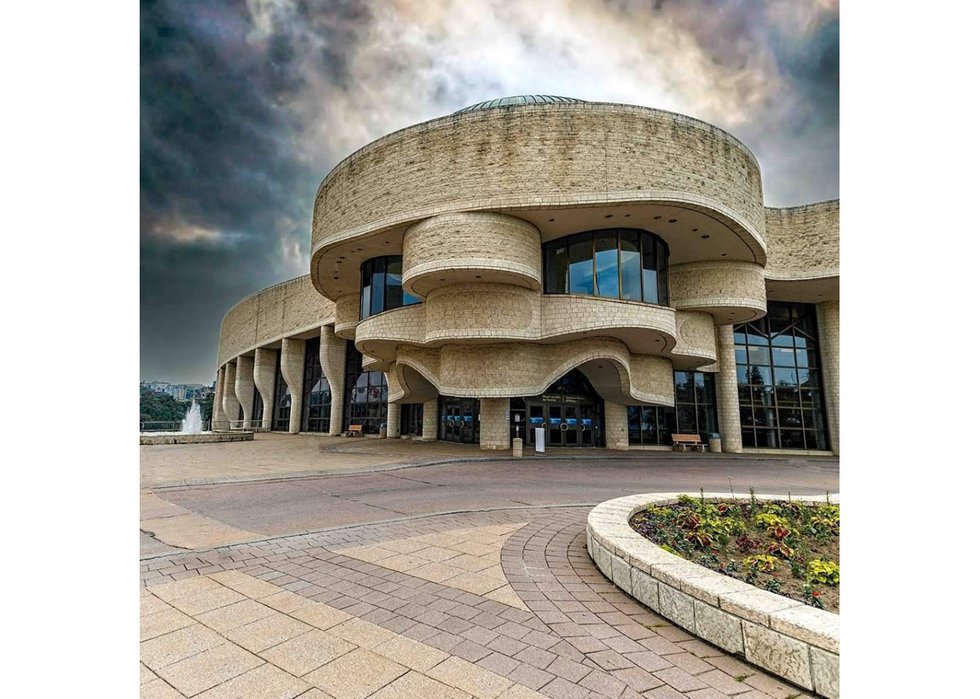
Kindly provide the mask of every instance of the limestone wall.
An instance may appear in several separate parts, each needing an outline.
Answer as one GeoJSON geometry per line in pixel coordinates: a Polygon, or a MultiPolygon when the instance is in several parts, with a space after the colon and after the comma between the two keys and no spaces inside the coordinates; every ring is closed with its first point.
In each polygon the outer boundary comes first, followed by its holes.
{"type": "Polygon", "coordinates": [[[761,178],[757,161],[744,145],[718,128],[689,117],[643,107],[600,103],[573,103],[483,110],[443,117],[398,131],[372,142],[337,165],[325,179],[315,198],[313,222],[312,250],[345,239],[441,213],[488,208],[503,209],[537,203],[558,205],[579,199],[631,200],[652,198],[702,203],[725,213],[741,223],[760,250],[764,250],[765,217],[762,202],[761,178]]]}
{"type": "Polygon", "coordinates": [[[229,310],[222,321],[219,339],[218,362],[219,366],[242,354],[249,354],[257,347],[276,344],[284,337],[334,322],[334,304],[323,297],[315,290],[308,274],[262,290],[244,299],[229,310]]]}
{"type": "Polygon", "coordinates": [[[765,273],[766,277],[772,279],[802,279],[839,276],[840,261],[839,256],[840,237],[839,232],[840,206],[839,199],[802,206],[787,208],[766,208],[765,213],[769,257],[765,273]]]}

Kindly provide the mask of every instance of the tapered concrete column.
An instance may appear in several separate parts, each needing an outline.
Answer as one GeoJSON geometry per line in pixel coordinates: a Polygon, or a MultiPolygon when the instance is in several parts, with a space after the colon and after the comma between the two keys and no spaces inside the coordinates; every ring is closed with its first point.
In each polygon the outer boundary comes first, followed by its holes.
{"type": "Polygon", "coordinates": [[[251,418],[253,407],[255,386],[253,377],[254,369],[254,360],[252,356],[238,355],[235,388],[235,394],[242,408],[243,416],[243,429],[251,429],[251,418]]]}
{"type": "Polygon", "coordinates": [[[274,403],[275,395],[276,367],[276,353],[275,349],[260,348],[255,350],[253,373],[253,381],[262,399],[263,405],[261,428],[265,431],[271,431],[275,409],[274,403]]]}
{"type": "Polygon", "coordinates": [[[334,333],[332,326],[320,326],[320,359],[321,367],[330,387],[331,395],[331,406],[329,435],[337,435],[341,434],[344,408],[344,386],[346,353],[347,341],[334,333]]]}
{"type": "Polygon", "coordinates": [[[218,367],[218,369],[212,401],[211,428],[213,430],[223,428],[226,420],[223,409],[222,402],[223,392],[224,388],[225,372],[224,366],[218,367]]]}
{"type": "Polygon", "coordinates": [[[738,453],[742,452],[742,445],[737,380],[734,349],[733,325],[716,326],[716,346],[718,370],[715,381],[717,392],[717,410],[722,447],[724,452],[738,453]]]}
{"type": "Polygon", "coordinates": [[[605,424],[606,422],[605,433],[606,448],[614,450],[629,450],[627,406],[609,401],[605,401],[604,406],[605,424]]]}
{"type": "Polygon", "coordinates": [[[390,401],[387,406],[387,416],[386,420],[387,428],[387,438],[392,439],[398,439],[401,435],[400,431],[401,415],[401,405],[390,401]]]}
{"type": "Polygon", "coordinates": [[[229,362],[226,366],[222,406],[230,427],[238,420],[240,405],[237,397],[235,394],[235,388],[237,377],[237,369],[236,364],[229,362]]]}
{"type": "Polygon", "coordinates": [[[816,305],[821,365],[823,373],[823,394],[826,408],[830,446],[835,456],[840,454],[839,434],[839,301],[828,301],[816,305]]]}
{"type": "Polygon", "coordinates": [[[422,441],[432,441],[437,438],[438,416],[438,402],[436,398],[423,403],[423,414],[422,441]]]}
{"type": "Polygon", "coordinates": [[[302,394],[303,382],[303,369],[305,349],[305,340],[290,338],[283,338],[281,354],[281,372],[291,394],[291,405],[289,425],[289,434],[295,434],[299,432],[301,424],[303,398],[302,394]]]}
{"type": "Polygon", "coordinates": [[[500,450],[512,448],[509,433],[509,424],[508,415],[510,403],[510,398],[480,398],[480,450],[500,450]]]}

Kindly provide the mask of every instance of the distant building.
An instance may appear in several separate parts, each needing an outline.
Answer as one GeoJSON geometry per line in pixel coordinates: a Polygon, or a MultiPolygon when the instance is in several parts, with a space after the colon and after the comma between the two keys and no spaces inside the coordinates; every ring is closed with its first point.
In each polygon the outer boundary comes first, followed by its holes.
{"type": "Polygon", "coordinates": [[[521,96],[482,103],[384,136],[353,153],[325,176],[313,203],[310,274],[257,292],[231,308],[221,324],[213,421],[217,427],[235,422],[262,429],[336,434],[351,425],[392,438],[407,434],[506,450],[515,436],[532,443],[539,426],[548,445],[626,449],[669,448],[673,433],[720,434],[724,452],[837,453],[838,449],[839,200],[779,209],[764,206],[759,162],[743,143],[719,128],[690,117],[648,108],[544,96],[521,96]]]}

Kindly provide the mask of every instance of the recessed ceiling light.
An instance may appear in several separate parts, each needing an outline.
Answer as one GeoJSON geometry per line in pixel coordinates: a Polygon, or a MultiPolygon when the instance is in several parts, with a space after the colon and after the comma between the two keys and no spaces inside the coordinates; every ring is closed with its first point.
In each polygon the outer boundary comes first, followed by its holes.
{"type": "Polygon", "coordinates": [[[476,280],[477,279],[481,279],[483,277],[480,275],[475,275],[476,280]]]}
{"type": "Polygon", "coordinates": [[[673,219],[669,219],[668,222],[671,223],[676,223],[677,221],[677,219],[675,218],[673,219]]]}
{"type": "Polygon", "coordinates": [[[728,253],[722,253],[721,256],[724,257],[728,255],[728,253]]]}
{"type": "Polygon", "coordinates": [[[607,219],[612,218],[612,214],[608,214],[603,217],[607,219]]]}
{"type": "Polygon", "coordinates": [[[549,218],[548,220],[549,222],[553,222],[556,220],[553,218],[549,218]]]}
{"type": "Polygon", "coordinates": [[[692,232],[698,232],[699,229],[697,228],[692,228],[692,232]]]}
{"type": "Polygon", "coordinates": [[[626,218],[632,217],[631,216],[631,214],[628,214],[628,213],[623,216],[626,218]]]}
{"type": "Polygon", "coordinates": [[[710,235],[706,234],[700,236],[702,240],[703,239],[709,239],[710,237],[710,235]]]}
{"type": "Polygon", "coordinates": [[[440,278],[440,281],[446,281],[446,279],[444,278],[440,278]]]}
{"type": "Polygon", "coordinates": [[[657,215],[653,217],[654,220],[658,220],[662,218],[662,216],[658,215],[657,215]]]}

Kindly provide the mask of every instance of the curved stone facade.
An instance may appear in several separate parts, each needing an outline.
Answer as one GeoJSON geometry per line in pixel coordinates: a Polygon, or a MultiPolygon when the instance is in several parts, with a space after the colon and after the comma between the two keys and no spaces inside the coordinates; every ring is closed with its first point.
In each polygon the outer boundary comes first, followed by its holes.
{"type": "MultiPolygon", "coordinates": [[[[310,275],[277,285],[246,298],[229,311],[222,324],[218,356],[223,401],[216,402],[216,415],[229,422],[235,416],[223,414],[262,400],[262,428],[306,430],[310,371],[322,373],[331,393],[329,431],[335,434],[357,421],[385,429],[392,438],[414,428],[422,439],[443,438],[457,427],[487,448],[505,448],[511,411],[581,403],[585,412],[560,412],[565,427],[604,422],[602,441],[608,448],[630,448],[639,406],[674,407],[676,371],[716,375],[709,385],[712,418],[693,431],[722,431],[726,450],[740,451],[739,366],[734,355],[733,326],[765,317],[770,301],[822,304],[821,330],[836,344],[839,202],[783,209],[764,208],[758,162],[743,144],[718,128],[684,116],[643,107],[558,99],[497,101],[407,128],[372,142],[337,165],[322,182],[313,205],[310,275]],[[566,260],[543,262],[542,245],[579,232],[608,230],[652,232],[664,242],[655,264],[643,257],[635,233],[595,238],[584,259],[568,243],[566,260]],[[278,415],[289,402],[274,405],[288,388],[296,410],[278,415]],[[302,346],[318,341],[318,353],[302,346]]],[[[826,386],[833,445],[837,445],[836,386],[826,386]]],[[[836,348],[824,353],[823,364],[836,362],[836,348]]],[[[824,367],[823,382],[838,380],[836,372],[824,367]]],[[[517,416],[510,432],[524,428],[517,416]]]]}
{"type": "Polygon", "coordinates": [[[410,227],[404,235],[403,252],[403,285],[407,290],[420,297],[426,297],[431,290],[448,286],[473,278],[513,284],[536,290],[541,289],[541,237],[536,227],[518,218],[490,213],[457,213],[432,217],[410,227]]]}
{"type": "Polygon", "coordinates": [[[839,276],[839,227],[840,205],[839,199],[808,205],[781,209],[767,208],[765,212],[769,258],[764,275],[770,279],[807,279],[839,276]]]}
{"type": "Polygon", "coordinates": [[[318,294],[311,284],[309,276],[303,276],[262,290],[242,300],[227,312],[221,324],[218,357],[219,365],[232,361],[239,355],[253,352],[256,347],[275,346],[284,338],[311,329],[333,323],[335,305],[318,294]]]}

